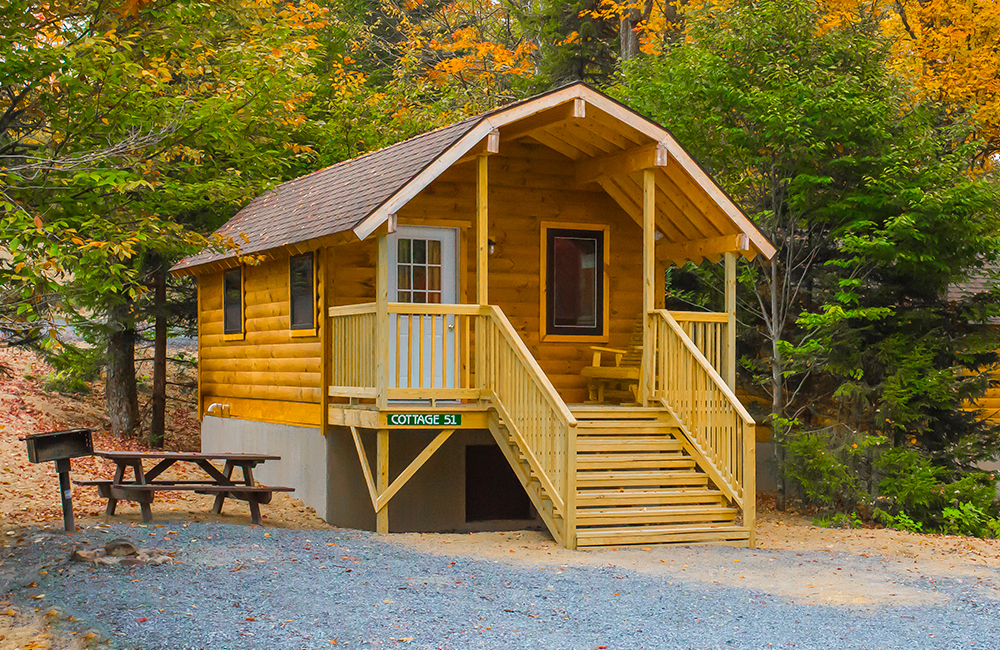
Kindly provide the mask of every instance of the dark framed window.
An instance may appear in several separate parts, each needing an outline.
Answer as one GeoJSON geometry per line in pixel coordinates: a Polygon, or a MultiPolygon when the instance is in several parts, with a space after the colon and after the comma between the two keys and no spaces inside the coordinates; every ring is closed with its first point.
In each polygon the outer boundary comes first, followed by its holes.
{"type": "Polygon", "coordinates": [[[314,272],[314,257],[312,253],[291,257],[289,262],[290,308],[290,323],[291,329],[315,329],[315,295],[314,272]]]}
{"type": "Polygon", "coordinates": [[[546,335],[602,336],[605,332],[604,296],[605,230],[591,230],[546,228],[546,335]]]}
{"type": "Polygon", "coordinates": [[[243,334],[243,302],[242,269],[237,268],[224,271],[224,334],[243,334]]]}

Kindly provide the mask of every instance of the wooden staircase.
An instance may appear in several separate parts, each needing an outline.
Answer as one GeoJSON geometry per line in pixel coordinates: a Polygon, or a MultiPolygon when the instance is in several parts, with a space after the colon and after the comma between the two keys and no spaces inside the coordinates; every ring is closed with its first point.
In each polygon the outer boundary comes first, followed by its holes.
{"type": "Polygon", "coordinates": [[[738,511],[714,485],[692,456],[686,452],[682,434],[672,416],[665,409],[630,407],[606,408],[570,407],[577,419],[576,534],[578,547],[695,542],[747,545],[750,531],[735,524],[738,511]]]}
{"type": "Polygon", "coordinates": [[[569,406],[564,402],[500,309],[492,306],[477,328],[477,349],[492,350],[490,362],[477,369],[476,383],[482,386],[490,406],[489,429],[557,543],[568,548],[673,543],[709,543],[754,546],[754,504],[753,471],[753,421],[700,350],[667,311],[649,314],[656,338],[648,407],[569,406]]]}

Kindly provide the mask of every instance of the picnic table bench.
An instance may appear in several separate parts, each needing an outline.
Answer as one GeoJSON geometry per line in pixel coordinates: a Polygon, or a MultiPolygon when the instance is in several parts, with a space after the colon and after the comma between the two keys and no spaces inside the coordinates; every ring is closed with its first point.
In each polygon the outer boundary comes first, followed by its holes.
{"type": "Polygon", "coordinates": [[[139,502],[144,524],[152,522],[151,504],[157,491],[193,491],[197,493],[216,495],[212,513],[220,514],[226,497],[247,501],[251,512],[251,519],[254,524],[261,524],[259,505],[270,503],[273,493],[295,491],[290,487],[261,485],[254,482],[253,468],[268,460],[280,460],[280,456],[261,454],[173,452],[95,451],[95,455],[111,460],[117,464],[113,480],[76,481],[77,486],[97,486],[99,496],[108,499],[106,515],[114,516],[118,501],[139,502]],[[156,480],[163,472],[178,462],[193,463],[202,469],[208,477],[198,480],[156,480]],[[238,467],[242,470],[242,482],[234,482],[232,478],[233,470],[238,467]],[[143,467],[143,460],[159,461],[147,471],[143,467]],[[211,461],[225,461],[222,471],[211,461]],[[128,469],[134,474],[131,481],[124,480],[128,469]]]}

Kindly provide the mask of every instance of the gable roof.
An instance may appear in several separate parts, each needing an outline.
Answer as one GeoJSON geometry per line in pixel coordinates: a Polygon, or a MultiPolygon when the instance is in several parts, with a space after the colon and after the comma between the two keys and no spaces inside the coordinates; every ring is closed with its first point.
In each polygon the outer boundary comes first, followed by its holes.
{"type": "MultiPolygon", "coordinates": [[[[197,267],[296,244],[351,230],[360,239],[367,237],[441,173],[459,160],[494,131],[575,99],[594,106],[608,118],[627,122],[632,131],[652,143],[662,146],[704,192],[704,198],[718,206],[736,232],[745,235],[746,249],[769,258],[774,254],[774,247],[727,195],[665,129],[583,83],[579,82],[511,104],[411,138],[380,150],[345,161],[281,184],[253,200],[217,231],[216,235],[240,244],[240,249],[222,252],[209,249],[184,258],[170,269],[176,275],[191,273],[197,267]]],[[[602,184],[609,193],[624,190],[616,185],[609,187],[602,184]]],[[[614,196],[620,204],[628,197],[614,196]]],[[[571,148],[562,152],[571,156],[575,150],[571,148]]]]}

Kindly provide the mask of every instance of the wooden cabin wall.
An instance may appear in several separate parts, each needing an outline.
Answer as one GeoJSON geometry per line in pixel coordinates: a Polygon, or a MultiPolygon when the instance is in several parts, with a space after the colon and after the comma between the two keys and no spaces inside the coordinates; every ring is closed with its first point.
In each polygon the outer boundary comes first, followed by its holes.
{"type": "MultiPolygon", "coordinates": [[[[290,327],[288,256],[244,267],[244,340],[226,340],[223,335],[223,273],[206,274],[199,277],[200,341],[200,382],[203,413],[215,402],[229,405],[229,417],[248,420],[315,427],[321,425],[321,336],[293,337],[290,327]]],[[[317,255],[317,277],[322,277],[323,255],[317,255]]],[[[322,291],[318,282],[317,306],[322,304],[322,291]]]]}
{"type": "MultiPolygon", "coordinates": [[[[495,252],[489,256],[489,303],[500,305],[558,391],[567,402],[584,402],[587,388],[579,372],[592,361],[591,345],[626,347],[640,315],[642,302],[642,229],[605,192],[581,190],[575,183],[573,161],[548,148],[534,143],[501,143],[501,153],[489,157],[489,238],[495,242],[495,252]],[[610,225],[610,254],[607,263],[610,294],[609,315],[609,340],[605,343],[581,342],[542,342],[540,329],[541,253],[541,228],[543,221],[610,225]]],[[[445,225],[442,221],[462,222],[470,239],[465,248],[466,271],[460,301],[474,301],[476,281],[474,234],[475,196],[475,163],[463,163],[447,171],[397,213],[400,223],[410,225],[445,225]]],[[[373,287],[375,247],[371,245],[369,275],[363,276],[373,287]]],[[[348,287],[338,282],[335,295],[344,290],[348,287]]]]}

